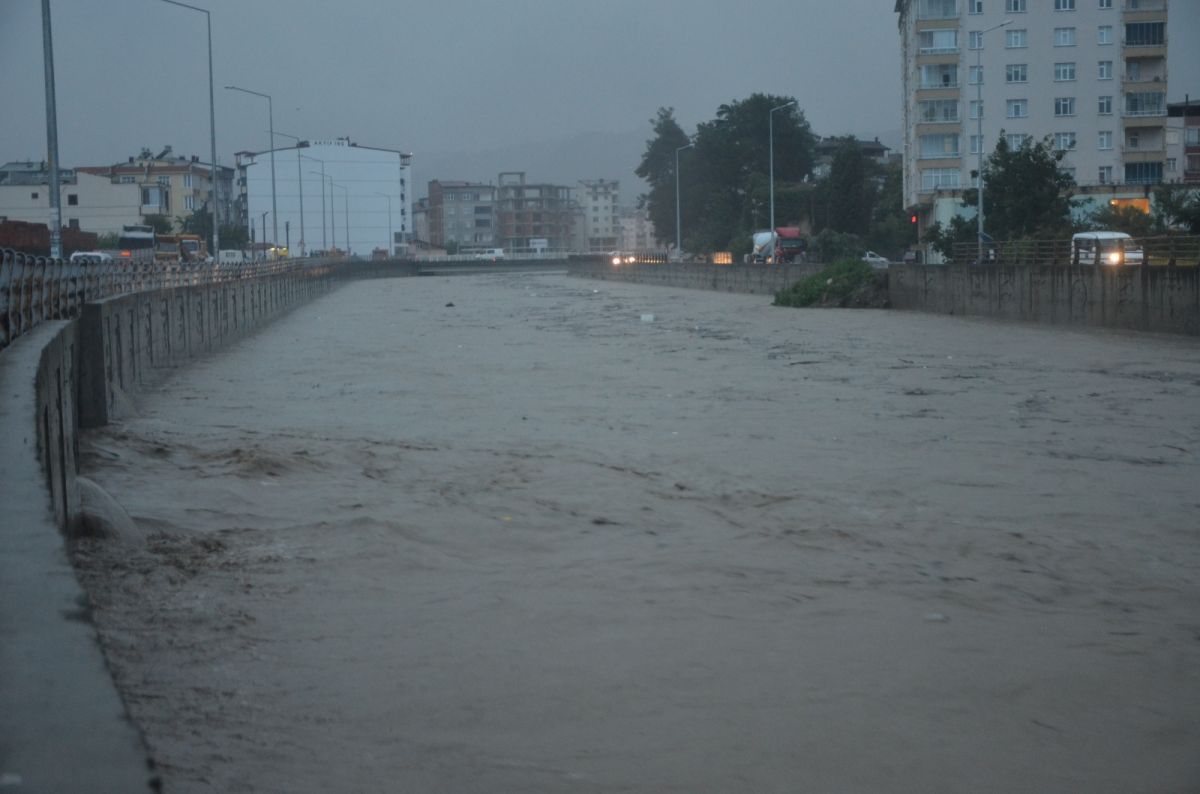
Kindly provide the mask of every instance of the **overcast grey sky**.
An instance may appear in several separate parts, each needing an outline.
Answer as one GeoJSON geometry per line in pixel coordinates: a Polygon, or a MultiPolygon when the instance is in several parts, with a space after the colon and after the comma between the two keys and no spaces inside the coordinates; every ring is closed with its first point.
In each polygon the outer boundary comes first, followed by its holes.
{"type": "MultiPolygon", "coordinates": [[[[275,129],[315,140],[347,134],[358,143],[414,151],[417,180],[461,177],[454,173],[431,174],[420,166],[424,155],[450,169],[438,154],[487,150],[590,133],[648,132],[647,121],[660,105],[674,106],[685,128],[712,117],[717,105],[758,91],[795,95],[818,134],[894,135],[900,128],[899,39],[893,0],[470,0],[411,2],[376,0],[191,0],[213,12],[218,158],[231,164],[233,151],[266,147],[266,101],[221,89],[230,83],[274,95],[275,129]]],[[[209,158],[207,70],[203,15],[154,0],[52,0],[61,160],[65,166],[108,164],[136,153],[142,146],[209,158]]],[[[0,160],[45,157],[40,1],[36,0],[0,0],[0,160]]],[[[1200,32],[1200,0],[1172,2],[1172,99],[1200,92],[1200,48],[1183,45],[1180,29],[1200,32]]]]}

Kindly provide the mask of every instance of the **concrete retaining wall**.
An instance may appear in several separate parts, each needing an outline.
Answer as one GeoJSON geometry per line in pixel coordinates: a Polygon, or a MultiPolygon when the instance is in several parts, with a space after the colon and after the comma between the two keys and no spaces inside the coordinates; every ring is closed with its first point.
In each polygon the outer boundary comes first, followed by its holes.
{"type": "Polygon", "coordinates": [[[124,402],[163,371],[219,349],[286,312],[352,278],[416,275],[410,263],[385,262],[299,268],[267,276],[134,293],[85,304],[78,320],[43,322],[0,352],[0,511],[0,735],[0,780],[14,781],[21,792],[151,790],[154,778],[139,734],[127,719],[90,622],[87,599],[76,579],[62,539],[77,534],[80,525],[77,468],[79,427],[98,426],[119,415],[124,402]]]}
{"type": "Polygon", "coordinates": [[[1196,335],[1200,334],[1200,269],[1168,267],[1020,266],[971,267],[965,266],[906,265],[889,268],[889,293],[893,308],[952,314],[987,316],[1046,323],[1099,326],[1196,335]]]}

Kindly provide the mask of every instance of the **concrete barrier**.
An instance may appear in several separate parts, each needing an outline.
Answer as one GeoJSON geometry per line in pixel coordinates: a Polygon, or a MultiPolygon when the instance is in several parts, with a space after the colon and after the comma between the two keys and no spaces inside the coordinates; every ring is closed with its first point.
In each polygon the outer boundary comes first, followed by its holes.
{"type": "Polygon", "coordinates": [[[889,292],[893,309],[992,317],[1055,324],[1098,326],[1195,335],[1200,334],[1200,269],[1195,267],[997,266],[973,267],[969,266],[901,265],[889,269],[889,292]]]}
{"type": "Polygon", "coordinates": [[[750,264],[718,265],[703,263],[638,264],[615,266],[608,263],[574,263],[570,270],[572,275],[602,280],[623,281],[644,284],[734,292],[771,295],[822,269],[824,265],[812,263],[781,265],[750,264]]]}

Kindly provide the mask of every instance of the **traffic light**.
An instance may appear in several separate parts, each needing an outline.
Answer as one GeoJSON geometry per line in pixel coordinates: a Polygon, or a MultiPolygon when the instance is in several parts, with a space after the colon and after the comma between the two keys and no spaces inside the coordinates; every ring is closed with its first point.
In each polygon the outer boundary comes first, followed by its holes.
{"type": "Polygon", "coordinates": [[[919,219],[917,214],[913,214],[910,218],[910,223],[914,225],[918,224],[919,219]]]}

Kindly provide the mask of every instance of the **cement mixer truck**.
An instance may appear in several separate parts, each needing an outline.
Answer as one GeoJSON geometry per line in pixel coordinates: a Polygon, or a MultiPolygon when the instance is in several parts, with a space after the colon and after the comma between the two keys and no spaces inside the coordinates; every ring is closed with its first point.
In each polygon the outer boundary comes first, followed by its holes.
{"type": "Polygon", "coordinates": [[[752,237],[752,250],[747,260],[752,263],[791,263],[805,261],[807,242],[797,227],[778,227],[773,231],[769,230],[756,232],[752,237]]]}

